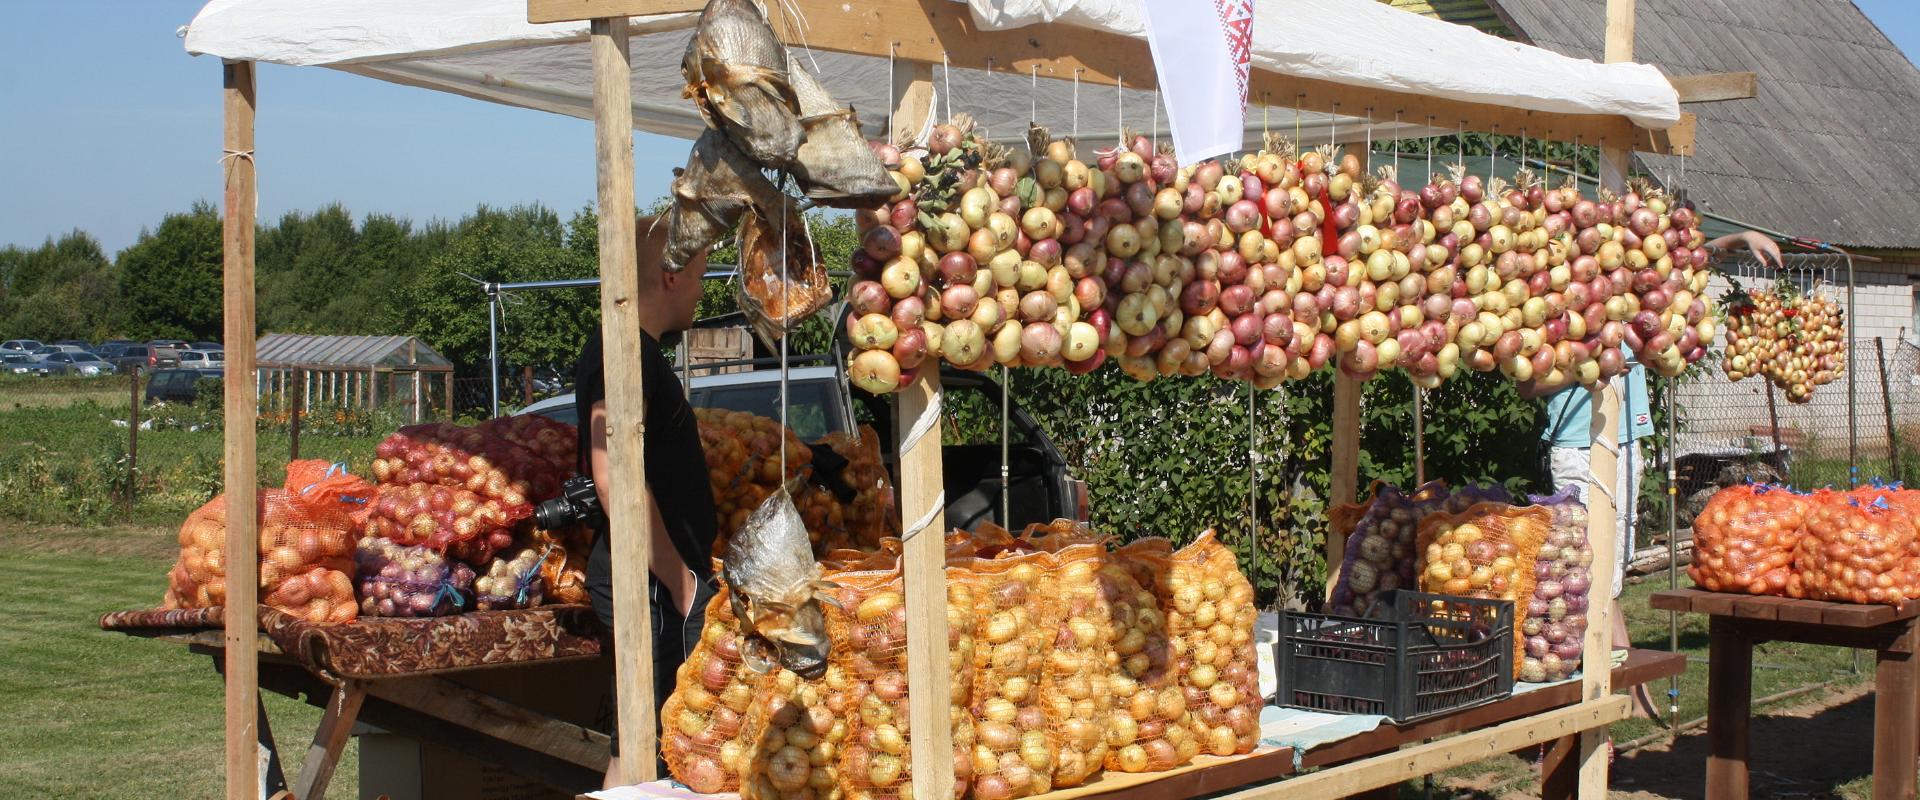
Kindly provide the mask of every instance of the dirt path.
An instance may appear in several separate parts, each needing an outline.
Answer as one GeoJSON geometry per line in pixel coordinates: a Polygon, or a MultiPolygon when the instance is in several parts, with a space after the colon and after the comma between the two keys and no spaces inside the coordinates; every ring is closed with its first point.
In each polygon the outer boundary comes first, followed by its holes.
{"type": "MultiPolygon", "coordinates": [[[[1872,751],[1873,699],[1868,684],[1836,691],[1818,700],[1754,716],[1750,732],[1750,785],[1752,797],[1815,800],[1865,797],[1866,778],[1871,772],[1872,751]]],[[[1695,729],[1672,743],[1655,744],[1619,756],[1613,764],[1610,797],[1614,800],[1663,800],[1702,797],[1708,742],[1704,729],[1695,729]]],[[[1437,785],[1434,797],[1452,800],[1526,800],[1539,797],[1532,777],[1513,779],[1514,774],[1528,775],[1532,768],[1508,764],[1491,767],[1485,774],[1447,780],[1443,789],[1437,785]]]]}

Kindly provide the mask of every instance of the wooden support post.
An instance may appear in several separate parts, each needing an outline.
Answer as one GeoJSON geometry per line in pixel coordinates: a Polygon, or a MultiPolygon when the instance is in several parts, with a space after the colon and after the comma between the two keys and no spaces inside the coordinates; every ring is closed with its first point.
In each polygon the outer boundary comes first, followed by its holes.
{"type": "Polygon", "coordinates": [[[258,691],[257,619],[258,583],[256,405],[245,384],[255,365],[255,220],[257,195],[254,153],[255,82],[253,62],[239,61],[223,64],[224,110],[223,329],[228,348],[223,396],[225,418],[223,483],[226,502],[226,607],[224,631],[225,717],[225,795],[228,800],[253,800],[259,786],[256,736],[258,691]]]}
{"type": "Polygon", "coordinates": [[[1920,738],[1916,731],[1916,703],[1920,696],[1920,686],[1917,682],[1916,667],[1920,665],[1920,656],[1914,652],[1920,642],[1920,626],[1909,622],[1893,644],[1876,652],[1875,717],[1873,747],[1874,800],[1911,800],[1916,797],[1916,775],[1915,754],[1920,738]]]}
{"type": "MultiPolygon", "coordinates": [[[[1355,503],[1359,487],[1358,464],[1360,428],[1359,413],[1362,384],[1336,370],[1334,378],[1331,467],[1329,481],[1328,508],[1355,503]]],[[[1344,561],[1344,541],[1330,535],[1325,545],[1329,577],[1327,590],[1330,594],[1333,584],[1331,573],[1344,561]]]]}
{"type": "MultiPolygon", "coordinates": [[[[298,459],[300,450],[300,436],[302,424],[302,419],[307,403],[303,384],[296,382],[297,387],[295,396],[292,401],[289,414],[290,450],[290,459],[298,459]]],[[[304,370],[299,370],[302,374],[304,379],[304,370]]]]}
{"type": "Polygon", "coordinates": [[[1748,728],[1750,720],[1752,664],[1752,643],[1740,633],[1734,619],[1720,614],[1710,617],[1708,720],[1709,751],[1705,780],[1706,792],[1703,796],[1716,799],[1748,797],[1748,728]]]}
{"type": "Polygon", "coordinates": [[[1875,337],[1874,341],[1882,391],[1883,407],[1888,449],[1889,467],[1884,476],[1886,480],[1895,481],[1903,480],[1900,461],[1900,443],[1897,437],[1895,419],[1891,402],[1890,383],[1884,349],[1883,337],[1875,337]]]}
{"type": "Polygon", "coordinates": [[[126,493],[126,515],[131,518],[136,497],[138,478],[138,432],[140,424],[141,389],[139,368],[136,366],[131,369],[129,378],[130,386],[129,436],[128,449],[128,483],[126,493]]]}
{"type": "Polygon", "coordinates": [[[447,418],[451,419],[455,416],[454,411],[454,373],[450,370],[443,374],[445,406],[447,414],[447,418]]]}
{"type": "MultiPolygon", "coordinates": [[[[911,731],[912,787],[915,798],[946,798],[954,784],[951,731],[947,724],[950,677],[945,656],[948,639],[944,538],[944,509],[940,374],[935,364],[897,396],[895,434],[900,463],[900,510],[903,516],[903,580],[906,599],[909,705],[909,717],[916,721],[911,731]]],[[[894,130],[915,132],[924,124],[933,92],[931,65],[915,63],[894,86],[894,130]]]]}
{"type": "Polygon", "coordinates": [[[355,681],[333,690],[311,743],[292,794],[299,800],[322,800],[367,694],[366,689],[355,681]]]}
{"type": "Polygon", "coordinates": [[[652,498],[644,488],[645,404],[642,382],[641,328],[636,298],[644,289],[638,279],[633,178],[633,134],[627,18],[593,18],[590,29],[598,185],[599,247],[605,372],[607,376],[606,420],[609,481],[628,490],[606,493],[613,572],[615,627],[614,635],[619,739],[622,744],[619,781],[626,785],[656,779],[656,710],[652,662],[651,609],[647,601],[651,544],[652,498]]]}

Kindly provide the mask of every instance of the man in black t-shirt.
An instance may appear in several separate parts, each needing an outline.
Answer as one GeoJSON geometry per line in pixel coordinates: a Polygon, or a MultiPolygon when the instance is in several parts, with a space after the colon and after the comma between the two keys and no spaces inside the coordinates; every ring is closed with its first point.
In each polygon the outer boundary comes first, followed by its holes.
{"type": "MultiPolygon", "coordinates": [[[[581,471],[592,476],[603,508],[616,492],[643,489],[651,493],[655,513],[648,526],[651,542],[649,593],[652,621],[655,698],[659,707],[674,688],[676,672],[700,638],[705,622],[705,607],[715,591],[711,554],[716,535],[716,514],[694,412],[662,348],[693,324],[706,263],[703,253],[678,274],[661,269],[667,228],[663,218],[640,218],[636,231],[640,288],[636,298],[642,331],[642,387],[645,397],[644,487],[613,486],[607,475],[606,377],[601,332],[597,330],[585,345],[576,367],[575,394],[579,417],[581,471]]],[[[594,608],[610,632],[613,624],[612,566],[606,524],[600,520],[587,566],[585,585],[594,608]]],[[[619,746],[614,724],[613,758],[607,771],[606,786],[618,785],[619,746]]]]}

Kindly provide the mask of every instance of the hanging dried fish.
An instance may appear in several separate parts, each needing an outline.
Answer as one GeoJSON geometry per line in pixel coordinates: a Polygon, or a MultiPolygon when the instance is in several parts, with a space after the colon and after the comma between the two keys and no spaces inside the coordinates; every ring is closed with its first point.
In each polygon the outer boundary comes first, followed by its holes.
{"type": "Polygon", "coordinates": [[[687,83],[684,95],[694,99],[709,127],[723,131],[747,155],[769,168],[787,168],[796,156],[803,136],[798,101],[790,81],[788,53],[755,0],[709,0],[683,58],[682,71],[687,83]]]}
{"type": "Polygon", "coordinates": [[[696,141],[686,164],[672,184],[673,203],[668,215],[669,233],[664,263],[667,271],[678,272],[695,257],[725,239],[750,205],[766,208],[782,208],[783,195],[760,171],[759,166],[733,145],[723,133],[709,129],[696,141]]]}
{"type": "Polygon", "coordinates": [[[803,218],[792,202],[783,212],[780,206],[772,209],[749,208],[740,223],[739,250],[740,304],[759,335],[771,345],[830,302],[833,292],[825,266],[821,264],[803,218]],[[785,231],[774,220],[783,218],[785,231]]]}
{"type": "Polygon", "coordinates": [[[852,108],[839,106],[823,85],[798,62],[791,64],[791,81],[796,93],[805,136],[792,169],[807,195],[821,205],[840,207],[872,207],[884,202],[898,191],[898,187],[859,131],[857,118],[852,108]]]}
{"type": "Polygon", "coordinates": [[[830,641],[822,603],[838,605],[830,593],[839,586],[821,579],[821,568],[814,558],[806,527],[785,488],[763,501],[729,542],[722,563],[722,575],[730,590],[729,599],[744,635],[743,660],[753,670],[766,673],[777,664],[809,680],[824,674],[830,652],[830,641]]]}

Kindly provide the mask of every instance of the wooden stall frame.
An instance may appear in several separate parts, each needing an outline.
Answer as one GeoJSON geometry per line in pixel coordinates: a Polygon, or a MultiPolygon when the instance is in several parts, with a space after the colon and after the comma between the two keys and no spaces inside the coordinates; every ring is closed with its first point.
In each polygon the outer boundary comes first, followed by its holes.
{"type": "MultiPolygon", "coordinates": [[[[607,400],[610,480],[621,485],[644,485],[644,418],[636,297],[641,290],[635,264],[631,88],[627,17],[696,10],[698,0],[528,0],[529,20],[539,22],[590,19],[603,313],[608,371],[630,379],[610,382],[607,400]]],[[[914,67],[906,83],[894,86],[896,101],[931,90],[931,62],[986,63],[990,57],[1008,69],[1105,85],[1156,86],[1146,42],[1068,26],[1035,26],[1009,31],[978,31],[962,6],[924,0],[865,0],[856,6],[831,0],[792,0],[790,7],[809,18],[808,45],[819,50],[901,58],[914,67]]],[[[1585,703],[1496,727],[1356,762],[1297,780],[1240,793],[1249,798],[1285,793],[1329,796],[1384,775],[1387,783],[1442,768],[1459,754],[1581,730],[1580,797],[1604,797],[1607,762],[1599,754],[1604,726],[1624,713],[1624,701],[1607,698],[1610,632],[1603,612],[1587,633],[1585,703]]],[[[1548,136],[1602,143],[1604,181],[1622,182],[1628,150],[1690,151],[1690,121],[1668,131],[1644,131],[1622,117],[1534,112],[1254,71],[1249,96],[1293,98],[1301,109],[1361,108],[1454,121],[1464,128],[1542,131],[1548,136]]],[[[650,612],[641,589],[650,555],[648,493],[626,492],[611,496],[608,511],[617,584],[615,639],[623,782],[644,782],[655,778],[655,728],[650,651],[650,612]]],[[[908,591],[910,648],[936,653],[945,629],[942,537],[919,535],[942,527],[938,372],[928,371],[900,397],[902,459],[901,498],[909,539],[904,559],[906,582],[931,591],[908,591]]],[[[243,375],[254,371],[254,221],[257,199],[253,153],[254,67],[250,61],[224,63],[224,305],[229,371],[243,375]]],[[[226,797],[241,800],[259,792],[256,736],[258,685],[257,629],[246,615],[229,615],[223,636],[226,667],[226,797]]],[[[224,481],[230,517],[226,553],[229,565],[257,564],[255,400],[240,380],[227,384],[224,481]]],[[[1334,499],[1352,499],[1357,483],[1359,385],[1336,383],[1334,499]]],[[[913,741],[916,792],[923,797],[943,796],[952,770],[943,726],[925,725],[913,741]]],[[[1611,491],[1618,395],[1606,391],[1596,396],[1596,433],[1605,437],[1594,451],[1596,497],[1611,491]]],[[[913,714],[924,720],[943,718],[946,692],[927,691],[947,678],[935,658],[910,661],[913,714]]],[[[1607,61],[1631,58],[1633,0],[1608,0],[1607,61]]],[[[227,603],[243,608],[257,605],[257,571],[229,569],[227,603]]],[[[1613,516],[1591,513],[1590,534],[1596,552],[1612,552],[1613,516]]],[[[1609,585],[1612,567],[1596,568],[1595,586],[1609,585]]],[[[1327,543],[1330,560],[1339,556],[1338,543],[1327,543]]]]}

